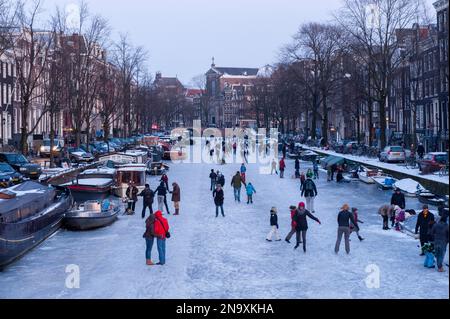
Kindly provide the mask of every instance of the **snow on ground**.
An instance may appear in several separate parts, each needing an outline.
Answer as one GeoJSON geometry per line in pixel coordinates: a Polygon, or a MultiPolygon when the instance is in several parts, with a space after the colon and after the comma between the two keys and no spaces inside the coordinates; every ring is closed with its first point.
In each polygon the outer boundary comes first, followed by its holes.
{"type": "Polygon", "coordinates": [[[419,169],[410,169],[406,168],[405,164],[388,163],[382,162],[375,158],[369,158],[365,156],[356,156],[347,154],[343,154],[337,153],[333,151],[328,150],[324,150],[316,147],[311,147],[304,145],[302,145],[303,148],[311,150],[318,151],[324,154],[336,156],[363,163],[369,165],[378,167],[382,169],[387,169],[395,171],[409,175],[413,177],[419,177],[428,180],[443,183],[449,185],[449,176],[439,176],[439,174],[435,174],[421,175],[419,169]]]}
{"type": "MultiPolygon", "coordinates": [[[[0,274],[0,298],[208,298],[295,298],[400,298],[449,298],[448,267],[445,274],[423,267],[423,258],[419,256],[418,241],[402,233],[381,230],[381,219],[377,214],[378,207],[389,201],[391,193],[378,190],[376,186],[355,182],[340,185],[326,182],[325,173],[321,172],[321,179],[317,182],[319,195],[316,201],[316,215],[322,222],[321,226],[310,220],[308,235],[308,250],[306,254],[283,241],[268,243],[265,238],[270,229],[269,212],[272,206],[278,207],[280,231],[283,240],[290,229],[290,214],[288,207],[301,201],[298,181],[292,179],[294,162],[287,161],[286,179],[261,173],[257,164],[248,166],[247,178],[257,190],[254,200],[255,204],[235,203],[230,185],[232,175],[238,170],[240,165],[172,164],[169,173],[169,183],[176,180],[182,189],[181,216],[168,216],[172,237],[167,242],[167,264],[163,267],[145,265],[144,223],[140,215],[141,205],[139,201],[136,216],[123,216],[110,227],[88,232],[73,232],[61,230],[0,274]],[[339,255],[334,254],[337,225],[336,216],[340,207],[346,202],[360,209],[361,235],[367,239],[361,243],[352,234],[351,255],[345,255],[343,243],[339,255]],[[211,168],[223,171],[226,178],[225,217],[215,218],[215,209],[209,187],[208,176],[211,168]],[[65,288],[66,265],[75,264],[80,267],[80,289],[65,288]],[[374,264],[380,269],[380,287],[372,290],[365,285],[368,274],[365,268],[374,264]]],[[[407,198],[407,208],[419,209],[420,205],[416,199],[407,198]]],[[[156,188],[158,181],[156,177],[151,177],[151,187],[156,188]]],[[[156,246],[151,259],[158,261],[156,246]]],[[[306,164],[302,162],[302,171],[306,164]]]]}

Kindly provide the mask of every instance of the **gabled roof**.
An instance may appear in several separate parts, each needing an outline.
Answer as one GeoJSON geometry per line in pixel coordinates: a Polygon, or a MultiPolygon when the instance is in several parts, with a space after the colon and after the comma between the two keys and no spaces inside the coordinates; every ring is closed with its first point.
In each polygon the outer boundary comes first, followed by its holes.
{"type": "Polygon", "coordinates": [[[181,82],[175,77],[162,77],[155,80],[155,84],[161,86],[167,87],[172,86],[182,86],[181,82]]]}

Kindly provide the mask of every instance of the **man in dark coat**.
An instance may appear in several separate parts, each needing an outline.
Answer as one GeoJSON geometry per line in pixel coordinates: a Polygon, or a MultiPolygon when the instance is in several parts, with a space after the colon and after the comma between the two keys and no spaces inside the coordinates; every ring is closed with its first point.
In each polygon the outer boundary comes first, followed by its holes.
{"type": "MultiPolygon", "coordinates": [[[[417,221],[415,229],[415,234],[419,234],[420,236],[420,242],[422,248],[426,243],[430,242],[429,241],[429,227],[430,223],[434,222],[435,218],[433,213],[429,212],[428,205],[424,205],[423,208],[422,212],[418,213],[417,221]]],[[[421,256],[425,255],[424,251],[422,251],[421,256]]]]}
{"type": "Polygon", "coordinates": [[[167,190],[164,182],[162,180],[161,182],[157,189],[156,190],[158,198],[158,210],[163,211],[163,207],[162,205],[164,204],[166,208],[168,214],[170,214],[170,213],[167,202],[167,190]]]}
{"type": "Polygon", "coordinates": [[[217,175],[214,171],[215,170],[211,169],[211,173],[210,173],[209,177],[211,181],[211,183],[210,190],[213,191],[215,190],[215,185],[217,181],[218,176],[217,175]]]}
{"type": "Polygon", "coordinates": [[[338,232],[337,239],[335,247],[335,253],[338,254],[342,237],[344,234],[346,254],[350,254],[350,232],[351,234],[350,225],[351,222],[358,233],[359,232],[359,228],[356,221],[354,219],[353,215],[350,211],[349,212],[350,208],[348,204],[344,204],[339,213],[337,218],[338,224],[338,232]]]}
{"type": "Polygon", "coordinates": [[[217,183],[218,184],[222,186],[220,187],[224,187],[225,183],[225,178],[223,174],[218,172],[217,183]]]}
{"type": "Polygon", "coordinates": [[[152,204],[153,206],[154,196],[155,196],[154,192],[150,189],[150,185],[146,183],[145,188],[145,189],[138,195],[143,197],[143,205],[142,216],[143,220],[145,218],[146,208],[148,207],[150,211],[150,215],[154,214],[153,213],[152,204]]]}
{"type": "Polygon", "coordinates": [[[300,178],[300,162],[298,158],[296,158],[295,163],[295,176],[296,178],[300,178]]]}
{"type": "Polygon", "coordinates": [[[225,217],[223,206],[224,202],[224,192],[221,185],[217,183],[216,188],[213,193],[214,201],[214,202],[216,206],[216,218],[218,217],[219,211],[219,207],[221,210],[222,216],[225,217]]]}
{"type": "Polygon", "coordinates": [[[308,217],[314,220],[318,223],[321,224],[320,220],[314,216],[307,210],[305,208],[305,203],[301,202],[293,218],[295,222],[296,226],[296,237],[297,243],[295,247],[296,250],[299,246],[302,241],[303,245],[303,249],[305,253],[306,251],[306,233],[308,229],[307,217],[308,217]],[[302,238],[299,237],[302,236],[302,238]]]}
{"type": "Polygon", "coordinates": [[[431,231],[431,234],[434,239],[434,246],[436,259],[439,273],[444,271],[443,266],[443,260],[446,253],[446,248],[448,244],[449,240],[449,226],[447,223],[447,218],[442,216],[438,223],[434,224],[434,225],[431,231]]]}
{"type": "Polygon", "coordinates": [[[137,197],[138,195],[138,190],[134,183],[130,181],[129,184],[129,185],[126,191],[126,195],[128,200],[128,212],[130,213],[134,213],[135,211],[135,206],[138,199],[137,197]]]}
{"type": "Polygon", "coordinates": [[[425,149],[422,143],[421,142],[417,148],[417,153],[420,159],[423,159],[425,153],[425,149]]]}
{"type": "MultiPolygon", "coordinates": [[[[402,210],[404,210],[406,206],[405,200],[405,196],[404,195],[399,188],[396,188],[394,193],[391,198],[391,205],[395,205],[399,206],[402,210]]],[[[392,214],[391,217],[391,227],[394,227],[395,223],[395,214],[392,214]]]]}

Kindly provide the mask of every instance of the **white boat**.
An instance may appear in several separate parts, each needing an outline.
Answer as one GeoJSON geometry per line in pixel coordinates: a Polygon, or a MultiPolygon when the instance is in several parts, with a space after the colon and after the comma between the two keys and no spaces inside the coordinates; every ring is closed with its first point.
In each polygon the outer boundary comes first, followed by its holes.
{"type": "Polygon", "coordinates": [[[144,164],[126,164],[120,165],[117,169],[117,178],[116,185],[113,187],[115,195],[121,198],[126,198],[126,191],[128,187],[129,182],[132,181],[139,191],[140,192],[145,188],[146,180],[146,176],[147,166],[144,164]]]}
{"type": "Polygon", "coordinates": [[[395,184],[398,180],[389,175],[385,174],[381,175],[383,176],[376,176],[372,177],[373,180],[378,187],[383,190],[388,190],[393,188],[393,184],[395,184]]]}
{"type": "Polygon", "coordinates": [[[396,182],[392,187],[400,189],[405,196],[414,197],[416,197],[419,192],[425,192],[426,190],[421,184],[409,178],[407,179],[403,179],[396,182]]]}
{"type": "Polygon", "coordinates": [[[375,182],[373,179],[373,177],[381,177],[383,173],[380,170],[376,169],[369,169],[365,167],[361,167],[361,169],[358,173],[358,178],[363,182],[369,184],[374,184],[375,182]]]}

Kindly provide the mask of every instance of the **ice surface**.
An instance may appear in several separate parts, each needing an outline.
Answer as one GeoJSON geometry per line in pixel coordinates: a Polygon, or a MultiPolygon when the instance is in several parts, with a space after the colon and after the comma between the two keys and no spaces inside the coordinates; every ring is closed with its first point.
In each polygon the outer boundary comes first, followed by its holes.
{"type": "MultiPolygon", "coordinates": [[[[305,199],[300,197],[299,181],[291,178],[294,173],[294,161],[287,160],[286,178],[282,180],[276,175],[271,175],[266,166],[248,165],[247,178],[255,187],[254,205],[234,202],[230,181],[242,163],[222,165],[210,164],[172,164],[168,182],[177,182],[181,188],[181,216],[167,215],[172,236],[167,242],[167,264],[163,267],[145,265],[144,223],[140,215],[143,200],[139,199],[135,216],[122,216],[110,227],[88,232],[73,232],[62,230],[0,274],[0,298],[241,298],[341,298],[427,298],[449,298],[449,285],[448,266],[444,274],[423,267],[423,258],[419,256],[418,240],[393,230],[383,232],[381,218],[376,211],[383,204],[389,203],[392,192],[378,190],[376,186],[357,182],[343,184],[327,183],[323,169],[317,185],[319,194],[316,203],[316,215],[322,222],[322,226],[310,220],[307,238],[308,250],[306,254],[283,241],[269,243],[264,240],[270,229],[270,208],[275,205],[278,209],[280,234],[283,239],[290,230],[290,213],[288,207],[305,199]],[[361,235],[367,239],[361,243],[352,233],[351,254],[346,256],[343,245],[338,256],[334,254],[334,246],[336,238],[338,209],[345,203],[359,208],[361,235]],[[208,177],[211,169],[220,170],[226,176],[225,195],[225,218],[215,218],[215,210],[208,177]],[[72,264],[80,266],[80,289],[66,289],[66,267],[72,264]],[[369,289],[365,283],[368,265],[376,265],[380,272],[380,288],[369,289]]],[[[407,208],[419,210],[421,205],[416,198],[406,198],[407,208]]],[[[150,177],[152,190],[159,184],[159,177],[150,177]]],[[[152,253],[153,262],[159,261],[155,246],[152,253]]],[[[302,162],[301,172],[311,167],[302,162]]]]}

